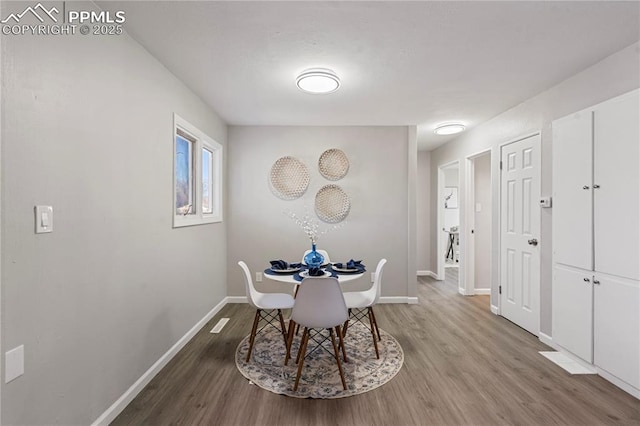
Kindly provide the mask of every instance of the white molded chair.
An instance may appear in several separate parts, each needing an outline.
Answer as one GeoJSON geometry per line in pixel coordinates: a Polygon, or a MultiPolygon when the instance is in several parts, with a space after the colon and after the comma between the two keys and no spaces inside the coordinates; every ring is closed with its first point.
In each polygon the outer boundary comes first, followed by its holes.
{"type": "Polygon", "coordinates": [[[250,337],[250,342],[246,362],[249,362],[251,355],[260,320],[264,320],[266,323],[263,327],[270,325],[277,328],[273,323],[276,319],[276,315],[272,311],[277,310],[277,320],[279,318],[280,327],[285,343],[285,347],[287,347],[287,332],[281,310],[284,309],[291,309],[294,305],[294,299],[290,294],[282,293],[262,293],[256,290],[253,283],[249,269],[244,261],[239,261],[238,264],[244,272],[245,286],[247,299],[250,306],[256,309],[254,320],[250,337]]]}
{"type": "MultiPolygon", "coordinates": [[[[330,336],[342,383],[345,390],[347,389],[339,353],[339,347],[341,347],[346,362],[346,352],[344,346],[341,325],[348,320],[348,312],[338,280],[333,277],[326,277],[316,278],[305,278],[302,282],[293,307],[289,329],[289,338],[287,348],[287,354],[285,358],[285,366],[287,364],[293,339],[292,324],[294,322],[304,327],[303,335],[297,357],[298,367],[293,391],[297,391],[300,377],[307,351],[307,346],[310,336],[310,332],[314,329],[327,329],[330,336]],[[339,339],[339,345],[336,344],[334,329],[339,339]]],[[[312,340],[317,341],[314,333],[312,340]]],[[[311,352],[320,348],[316,347],[311,352]]]]}
{"type": "MultiPolygon", "coordinates": [[[[379,353],[377,341],[381,340],[380,334],[374,312],[373,307],[379,300],[381,292],[381,284],[383,268],[387,261],[384,257],[379,262],[376,269],[373,285],[368,290],[356,292],[345,292],[344,297],[350,316],[359,321],[363,322],[365,315],[368,317],[377,359],[379,359],[379,353]]],[[[343,332],[346,335],[349,319],[344,323],[343,332]]]]}
{"type": "MultiPolygon", "coordinates": [[[[324,259],[324,263],[322,264],[327,264],[331,263],[330,258],[327,251],[323,250],[316,250],[318,253],[322,255],[324,259]]],[[[306,263],[304,259],[307,254],[311,252],[311,250],[306,250],[303,255],[302,258],[301,263],[304,265],[306,265],[306,263]]]]}

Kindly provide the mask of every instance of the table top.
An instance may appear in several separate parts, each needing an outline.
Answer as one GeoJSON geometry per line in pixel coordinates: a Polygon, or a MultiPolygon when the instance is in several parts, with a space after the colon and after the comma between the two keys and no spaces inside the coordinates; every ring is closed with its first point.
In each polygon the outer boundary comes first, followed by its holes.
{"type": "MultiPolygon", "coordinates": [[[[272,272],[270,268],[264,269],[264,277],[271,280],[291,284],[295,284],[297,285],[301,283],[301,281],[297,280],[294,273],[276,273],[272,272]]],[[[342,283],[354,280],[361,278],[364,274],[364,272],[360,273],[340,273],[329,268],[322,268],[325,269],[325,276],[335,276],[341,284],[342,283]]],[[[311,278],[323,278],[321,277],[308,277],[311,278]]],[[[298,275],[304,278],[304,276],[298,275]]]]}

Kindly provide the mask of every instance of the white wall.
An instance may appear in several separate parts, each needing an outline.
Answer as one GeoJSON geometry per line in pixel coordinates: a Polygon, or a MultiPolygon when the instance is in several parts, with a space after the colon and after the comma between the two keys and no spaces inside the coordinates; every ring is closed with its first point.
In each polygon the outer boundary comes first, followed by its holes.
{"type": "MultiPolygon", "coordinates": [[[[372,273],[378,261],[384,257],[388,259],[383,280],[382,295],[404,297],[409,294],[408,283],[408,127],[259,127],[231,126],[229,132],[229,246],[228,259],[230,296],[243,296],[245,292],[241,272],[236,262],[244,259],[253,273],[264,270],[271,259],[298,261],[310,244],[302,230],[282,212],[290,209],[302,215],[305,201],[313,217],[313,202],[317,190],[325,184],[334,183],[340,185],[351,198],[351,209],[345,225],[320,237],[317,248],[328,250],[332,261],[345,261],[351,258],[362,259],[372,273]],[[279,158],[288,154],[305,162],[310,171],[311,181],[304,198],[285,202],[272,194],[268,182],[271,166],[279,158]],[[348,157],[350,164],[348,175],[341,180],[332,182],[323,178],[318,171],[318,157],[329,148],[341,148],[348,157]]],[[[257,287],[270,291],[283,290],[282,285],[265,280],[257,287]]],[[[361,289],[370,286],[369,276],[357,283],[349,284],[349,289],[361,289]]],[[[412,278],[415,280],[415,265],[412,278]]]]}
{"type": "Polygon", "coordinates": [[[474,289],[489,289],[491,286],[490,278],[491,266],[491,219],[492,215],[491,208],[491,158],[489,154],[478,157],[474,161],[474,206],[470,207],[474,209],[474,228],[475,260],[474,264],[475,272],[474,289]]]}
{"type": "MultiPolygon", "coordinates": [[[[172,229],[173,112],[178,113],[226,147],[226,124],[147,52],[127,36],[76,36],[2,36],[2,289],[2,353],[19,345],[25,345],[25,374],[2,387],[2,424],[91,424],[163,354],[226,295],[226,223],[172,229]],[[54,208],[54,233],[35,235],[33,206],[47,203],[54,208]]],[[[85,10],[94,7],[89,2],[74,5],[85,10]]],[[[14,5],[21,11],[26,3],[14,5]]]]}
{"type": "MultiPolygon", "coordinates": [[[[457,160],[462,162],[465,157],[482,151],[488,148],[492,149],[492,194],[499,194],[499,145],[534,132],[541,132],[542,144],[542,167],[541,186],[543,195],[551,195],[551,158],[552,152],[551,121],[555,119],[640,87],[640,43],[635,43],[577,74],[554,87],[497,116],[493,119],[468,131],[455,140],[432,151],[432,203],[436,201],[437,194],[436,181],[438,166],[457,160]]],[[[543,333],[551,336],[551,231],[552,209],[543,209],[541,213],[541,235],[539,239],[541,252],[541,305],[540,328],[543,333]]],[[[492,277],[499,277],[498,249],[499,235],[499,196],[493,196],[492,239],[492,277]]],[[[494,279],[491,296],[492,304],[497,305],[497,279],[494,279]]],[[[464,234],[467,230],[462,222],[460,243],[464,254],[465,239],[464,234]]],[[[464,199],[466,177],[461,177],[460,200],[464,199]]],[[[432,245],[432,264],[435,264],[435,240],[432,245]]],[[[461,280],[465,281],[464,270],[460,269],[461,280]]],[[[465,215],[465,205],[461,210],[461,218],[465,215]]]]}
{"type": "Polygon", "coordinates": [[[417,156],[417,194],[416,198],[417,212],[416,214],[417,222],[416,254],[417,270],[422,272],[429,271],[436,272],[431,265],[431,211],[430,202],[431,180],[430,164],[431,160],[431,153],[427,151],[418,151],[417,156]]]}

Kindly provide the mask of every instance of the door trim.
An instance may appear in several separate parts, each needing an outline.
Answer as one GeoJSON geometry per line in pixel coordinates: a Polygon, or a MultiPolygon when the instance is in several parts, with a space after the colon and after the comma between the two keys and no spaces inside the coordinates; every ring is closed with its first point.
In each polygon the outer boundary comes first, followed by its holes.
{"type": "MultiPolygon", "coordinates": [[[[475,289],[475,238],[470,235],[471,229],[475,229],[475,160],[479,157],[489,154],[492,163],[493,161],[492,148],[488,148],[470,155],[465,158],[465,172],[466,176],[465,195],[465,203],[464,228],[467,233],[467,241],[461,249],[461,255],[465,260],[464,265],[460,265],[465,268],[465,275],[464,290],[466,295],[472,295],[476,294],[475,289]]],[[[493,188],[493,176],[491,176],[490,188],[493,188]]],[[[490,272],[490,282],[492,282],[491,271],[490,272]]]]}
{"type": "MultiPolygon", "coordinates": [[[[496,248],[497,257],[496,261],[497,269],[497,278],[492,281],[492,292],[495,291],[498,295],[496,304],[492,302],[492,306],[497,306],[497,315],[502,316],[502,299],[498,289],[502,284],[501,280],[502,276],[501,272],[502,268],[502,223],[503,219],[502,214],[502,169],[499,164],[502,158],[502,149],[507,145],[518,142],[538,135],[540,147],[540,161],[542,157],[541,147],[542,149],[542,134],[541,129],[498,144],[498,154],[499,160],[495,161],[498,168],[498,184],[497,205],[498,226],[494,233],[494,241],[496,248]]],[[[540,331],[540,302],[541,298],[539,298],[538,309],[538,335],[540,331]]],[[[541,176],[541,161],[539,162],[539,173],[541,176]]],[[[542,263],[541,259],[539,263],[540,271],[542,263]]],[[[540,292],[540,280],[538,283],[538,289],[540,292]]],[[[541,223],[538,224],[541,228],[541,223]]]]}

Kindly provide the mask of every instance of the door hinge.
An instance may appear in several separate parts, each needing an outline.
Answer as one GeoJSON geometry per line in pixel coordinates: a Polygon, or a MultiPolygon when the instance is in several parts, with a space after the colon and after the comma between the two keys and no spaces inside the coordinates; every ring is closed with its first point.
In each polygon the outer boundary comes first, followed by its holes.
{"type": "Polygon", "coordinates": [[[499,289],[499,294],[502,294],[502,287],[500,284],[499,289]]]}

